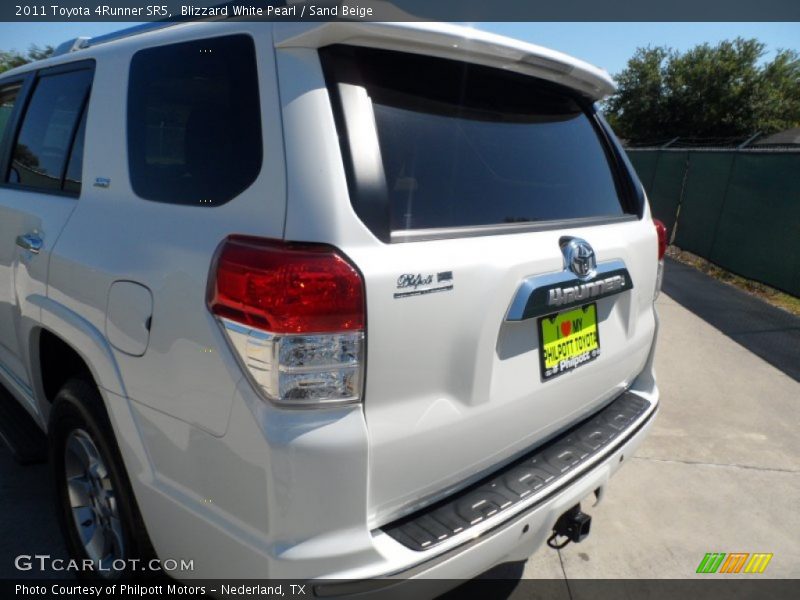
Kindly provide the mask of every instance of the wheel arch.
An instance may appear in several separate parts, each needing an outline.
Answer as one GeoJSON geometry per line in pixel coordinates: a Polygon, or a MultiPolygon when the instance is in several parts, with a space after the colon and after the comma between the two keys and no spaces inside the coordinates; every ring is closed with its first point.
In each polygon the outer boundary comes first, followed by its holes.
{"type": "Polygon", "coordinates": [[[120,370],[109,344],[102,332],[91,323],[66,307],[48,298],[40,297],[35,300],[42,312],[41,325],[31,330],[29,346],[32,384],[43,422],[47,424],[51,403],[62,384],[72,377],[90,378],[92,383],[102,390],[106,390],[122,397],[128,397],[120,370]]]}

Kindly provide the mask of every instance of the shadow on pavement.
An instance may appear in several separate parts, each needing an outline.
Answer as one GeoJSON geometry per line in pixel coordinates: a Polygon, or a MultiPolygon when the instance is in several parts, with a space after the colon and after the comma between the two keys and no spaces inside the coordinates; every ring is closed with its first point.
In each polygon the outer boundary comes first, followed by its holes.
{"type": "Polygon", "coordinates": [[[500,564],[472,580],[468,581],[438,598],[438,600],[456,600],[488,598],[487,593],[491,585],[491,592],[490,596],[492,599],[503,600],[510,598],[520,582],[523,574],[525,562],[519,561],[500,564]]]}
{"type": "Polygon", "coordinates": [[[516,561],[501,564],[466,582],[440,597],[436,600],[570,600],[569,587],[566,580],[562,579],[522,580],[525,565],[525,561],[516,561]]]}
{"type": "Polygon", "coordinates": [[[800,318],[773,306],[756,297],[727,284],[718,281],[691,267],[667,258],[662,290],[668,296],[753,353],[794,379],[800,382],[800,318]]]}

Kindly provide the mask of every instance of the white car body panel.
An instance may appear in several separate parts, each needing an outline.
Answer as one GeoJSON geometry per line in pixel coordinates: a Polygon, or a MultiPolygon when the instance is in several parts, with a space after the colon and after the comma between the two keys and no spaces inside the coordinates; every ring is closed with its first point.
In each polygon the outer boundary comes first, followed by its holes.
{"type": "Polygon", "coordinates": [[[343,250],[363,272],[367,285],[368,345],[365,411],[370,440],[370,523],[376,526],[446,495],[456,483],[462,485],[540,439],[544,439],[624,390],[644,366],[654,333],[653,293],[656,285],[652,259],[656,254],[655,232],[647,222],[636,220],[617,224],[506,235],[388,244],[376,240],[354,213],[350,204],[330,102],[315,50],[297,47],[297,38],[290,44],[278,44],[278,67],[286,137],[286,154],[290,185],[285,236],[289,239],[327,242],[343,250]],[[591,242],[599,262],[622,258],[635,280],[633,291],[599,301],[603,346],[610,351],[575,374],[541,384],[538,377],[536,320],[503,324],[504,317],[519,283],[529,275],[562,271],[563,261],[558,242],[562,235],[575,235],[591,242]],[[405,273],[454,272],[453,291],[395,300],[397,278],[405,273]],[[416,351],[397,353],[395,348],[412,348],[416,351]],[[315,138],[313,147],[304,141],[315,138]]]}

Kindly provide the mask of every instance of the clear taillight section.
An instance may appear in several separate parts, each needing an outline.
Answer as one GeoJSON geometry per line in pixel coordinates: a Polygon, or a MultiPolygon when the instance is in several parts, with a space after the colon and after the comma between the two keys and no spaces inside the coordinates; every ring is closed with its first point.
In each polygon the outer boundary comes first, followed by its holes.
{"type": "Polygon", "coordinates": [[[210,281],[208,302],[210,309],[219,319],[236,353],[251,377],[270,401],[289,406],[309,406],[360,401],[363,381],[363,355],[365,315],[363,281],[359,273],[336,249],[326,245],[291,243],[234,235],[223,243],[210,281]]]}

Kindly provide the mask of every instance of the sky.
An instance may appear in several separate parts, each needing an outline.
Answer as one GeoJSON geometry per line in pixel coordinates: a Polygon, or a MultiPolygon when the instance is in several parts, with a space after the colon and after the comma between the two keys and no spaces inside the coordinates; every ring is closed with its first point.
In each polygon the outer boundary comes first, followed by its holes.
{"type": "MultiPolygon", "coordinates": [[[[800,23],[561,23],[522,22],[518,23],[472,23],[475,28],[506,35],[565,52],[605,69],[613,74],[621,71],[637,47],[665,45],[682,51],[702,42],[714,43],[739,36],[754,37],[767,44],[766,61],[780,48],[800,49],[800,23]]],[[[125,23],[5,23],[0,23],[0,50],[26,50],[31,44],[55,46],[68,39],[80,36],[96,36],[126,27],[125,23]]]]}

